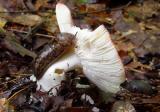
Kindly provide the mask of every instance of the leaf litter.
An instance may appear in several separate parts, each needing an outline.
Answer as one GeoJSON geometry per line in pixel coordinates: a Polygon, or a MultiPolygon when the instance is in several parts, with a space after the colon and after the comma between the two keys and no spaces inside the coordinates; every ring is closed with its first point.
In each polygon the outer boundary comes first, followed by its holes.
{"type": "Polygon", "coordinates": [[[76,19],[75,23],[83,28],[87,27],[93,29],[102,24],[108,29],[112,36],[113,41],[119,53],[125,67],[127,80],[121,86],[123,87],[121,91],[113,95],[108,94],[106,95],[90,82],[87,79],[83,74],[80,69],[73,70],[66,73],[67,80],[61,82],[60,88],[57,96],[52,96],[52,93],[48,92],[41,92],[36,89],[36,83],[31,81],[29,77],[34,74],[34,66],[36,57],[39,56],[43,49],[52,42],[54,43],[54,39],[59,36],[59,31],[57,25],[54,12],[56,3],[54,0],[15,0],[11,1],[5,0],[0,0],[0,53],[0,112],[14,111],[27,112],[84,112],[121,112],[125,111],[132,112],[148,112],[160,112],[160,55],[159,36],[160,26],[159,22],[160,18],[159,12],[160,8],[160,4],[158,0],[137,0],[137,3],[130,0],[124,4],[115,1],[115,0],[95,2],[94,3],[85,1],[76,2],[72,0],[67,2],[73,11],[74,18],[76,19]]]}

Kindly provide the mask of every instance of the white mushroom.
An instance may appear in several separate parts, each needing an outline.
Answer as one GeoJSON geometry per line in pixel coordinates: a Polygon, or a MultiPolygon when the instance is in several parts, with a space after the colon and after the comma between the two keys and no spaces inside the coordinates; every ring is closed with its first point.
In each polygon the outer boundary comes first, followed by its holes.
{"type": "Polygon", "coordinates": [[[55,96],[57,92],[56,93],[56,88],[58,88],[61,82],[61,81],[65,79],[64,73],[69,70],[73,69],[79,66],[81,66],[80,64],[80,60],[78,56],[74,54],[74,49],[72,49],[67,53],[62,56],[62,57],[49,67],[42,77],[37,81],[38,88],[36,89],[43,91],[43,92],[46,91],[50,91],[48,90],[53,89],[53,91],[52,91],[55,96]]]}
{"type": "Polygon", "coordinates": [[[120,85],[123,81],[124,83],[125,77],[124,68],[120,58],[115,47],[110,38],[109,32],[106,29],[103,25],[99,26],[96,30],[92,31],[91,31],[87,29],[81,29],[78,27],[74,26],[71,15],[70,11],[67,6],[61,3],[58,3],[56,7],[56,15],[59,27],[61,32],[69,33],[75,35],[76,39],[76,43],[75,50],[73,50],[51,66],[50,67],[43,76],[39,81],[38,79],[38,85],[42,86],[43,90],[48,91],[48,90],[56,85],[60,84],[60,81],[64,79],[64,74],[58,75],[55,72],[56,69],[62,69],[66,71],[77,66],[81,66],[87,78],[100,88],[102,90],[106,92],[110,92],[115,93],[120,90],[120,85]]]}

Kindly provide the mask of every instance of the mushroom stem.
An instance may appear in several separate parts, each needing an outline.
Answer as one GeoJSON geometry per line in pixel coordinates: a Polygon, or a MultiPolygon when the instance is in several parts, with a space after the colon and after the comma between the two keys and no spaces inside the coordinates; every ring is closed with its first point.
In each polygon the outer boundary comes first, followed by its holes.
{"type": "MultiPolygon", "coordinates": [[[[65,79],[65,75],[64,74],[65,72],[75,68],[76,67],[81,66],[80,60],[77,56],[76,54],[75,56],[74,50],[72,50],[70,51],[65,54],[56,62],[50,66],[48,70],[44,73],[43,77],[39,80],[37,82],[38,88],[37,86],[38,91],[40,89],[42,91],[48,91],[52,88],[57,87],[60,83],[61,81],[65,79]]],[[[54,91],[53,94],[56,94],[54,91]]]]}
{"type": "Polygon", "coordinates": [[[57,20],[59,27],[61,33],[69,33],[74,35],[81,29],[78,27],[74,26],[72,19],[71,13],[68,7],[65,5],[61,3],[58,3],[56,6],[56,14],[57,20]]]}

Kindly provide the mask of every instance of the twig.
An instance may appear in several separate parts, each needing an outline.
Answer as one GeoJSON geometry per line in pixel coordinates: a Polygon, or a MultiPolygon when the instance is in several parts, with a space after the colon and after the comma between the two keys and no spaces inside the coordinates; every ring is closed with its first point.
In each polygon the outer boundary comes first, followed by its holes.
{"type": "Polygon", "coordinates": [[[0,86],[11,82],[15,82],[17,80],[21,79],[22,78],[23,78],[33,75],[34,74],[26,74],[14,73],[15,74],[11,74],[13,75],[17,76],[15,75],[20,76],[21,76],[21,77],[18,77],[18,79],[17,78],[16,76],[15,79],[14,79],[1,83],[0,86]],[[22,77],[22,76],[25,76],[23,77],[22,77]]]}
{"type": "MultiPolygon", "coordinates": [[[[55,38],[55,36],[42,34],[38,33],[37,33],[34,35],[38,36],[50,38],[53,38],[51,39],[55,38]]],[[[19,33],[28,34],[28,33],[29,32],[20,30],[14,29],[9,29],[7,30],[19,33]]]]}
{"type": "Polygon", "coordinates": [[[137,48],[143,47],[141,46],[146,42],[144,41],[148,40],[147,36],[138,46],[137,48]]]}
{"type": "Polygon", "coordinates": [[[30,74],[20,73],[11,73],[11,75],[16,75],[13,77],[17,78],[21,78],[27,77],[32,75],[34,74],[30,74]],[[24,77],[22,77],[22,76],[23,76],[24,77]]]}
{"type": "Polygon", "coordinates": [[[1,85],[2,85],[12,82],[16,81],[18,79],[14,79],[7,81],[0,84],[1,85]]]}
{"type": "MultiPolygon", "coordinates": [[[[36,13],[40,12],[43,13],[41,12],[45,13],[46,11],[41,10],[37,11],[27,10],[20,10],[16,11],[0,11],[0,13],[36,13]]],[[[54,13],[55,13],[55,12],[54,11],[54,13]]]]}
{"type": "Polygon", "coordinates": [[[43,23],[42,21],[41,23],[40,23],[32,28],[31,27],[27,34],[24,38],[25,39],[26,39],[34,35],[35,35],[36,31],[40,28],[43,23]]]}
{"type": "Polygon", "coordinates": [[[29,87],[29,85],[20,90],[16,92],[10,97],[7,99],[7,103],[8,102],[11,100],[20,93],[25,90],[29,87]]]}
{"type": "Polygon", "coordinates": [[[135,69],[130,67],[125,67],[125,69],[127,69],[141,74],[142,74],[146,73],[140,70],[135,69]]]}
{"type": "Polygon", "coordinates": [[[133,1],[129,1],[126,5],[120,7],[114,8],[107,8],[97,11],[88,12],[84,13],[80,13],[79,15],[84,15],[96,13],[108,11],[114,11],[121,10],[129,6],[132,2],[133,1]]]}

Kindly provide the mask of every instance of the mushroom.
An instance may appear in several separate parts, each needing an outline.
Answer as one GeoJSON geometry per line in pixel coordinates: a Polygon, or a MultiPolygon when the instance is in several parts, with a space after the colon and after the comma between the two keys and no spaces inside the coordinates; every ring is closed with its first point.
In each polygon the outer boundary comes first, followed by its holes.
{"type": "Polygon", "coordinates": [[[36,81],[37,79],[37,89],[44,92],[52,89],[52,92],[55,96],[57,92],[55,88],[59,88],[61,81],[65,79],[64,74],[68,70],[76,68],[76,66],[80,66],[80,60],[76,54],[74,52],[74,44],[73,35],[64,33],[59,36],[57,36],[56,40],[54,40],[53,44],[46,46],[42,50],[39,56],[36,58],[35,63],[35,76],[33,76],[32,75],[31,80],[36,81]]]}
{"type": "Polygon", "coordinates": [[[60,84],[61,80],[65,79],[64,72],[69,70],[75,67],[75,66],[79,66],[83,68],[83,71],[87,78],[103,91],[108,92],[115,93],[120,90],[120,84],[125,81],[125,74],[123,65],[115,47],[111,40],[109,32],[106,29],[103,25],[101,25],[96,29],[93,31],[88,30],[90,29],[81,29],[78,27],[74,26],[69,8],[65,5],[59,2],[56,6],[56,14],[57,20],[61,33],[68,33],[74,35],[75,35],[75,44],[74,49],[66,54],[62,58],[52,65],[49,68],[45,73],[41,79],[37,81],[38,85],[42,85],[43,90],[47,91],[56,85],[60,84]],[[56,69],[60,69],[64,71],[60,74],[55,73],[56,69]]]}

